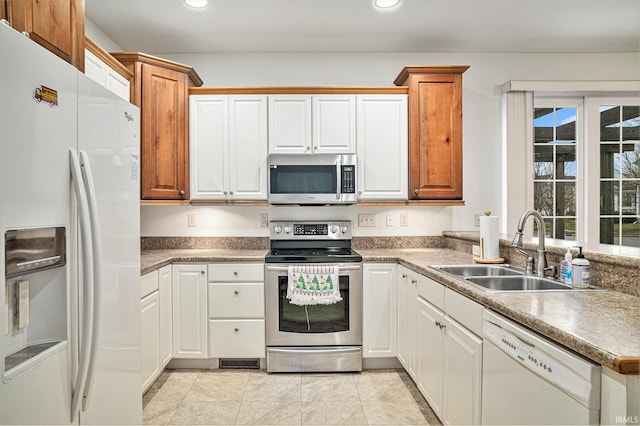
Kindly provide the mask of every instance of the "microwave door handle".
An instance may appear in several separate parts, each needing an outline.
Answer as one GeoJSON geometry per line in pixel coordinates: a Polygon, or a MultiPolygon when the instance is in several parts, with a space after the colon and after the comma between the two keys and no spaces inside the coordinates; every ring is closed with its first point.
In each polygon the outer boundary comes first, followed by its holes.
{"type": "Polygon", "coordinates": [[[342,178],[341,173],[341,165],[340,156],[336,161],[336,174],[337,178],[336,195],[336,200],[340,200],[341,198],[341,183],[342,178]]]}

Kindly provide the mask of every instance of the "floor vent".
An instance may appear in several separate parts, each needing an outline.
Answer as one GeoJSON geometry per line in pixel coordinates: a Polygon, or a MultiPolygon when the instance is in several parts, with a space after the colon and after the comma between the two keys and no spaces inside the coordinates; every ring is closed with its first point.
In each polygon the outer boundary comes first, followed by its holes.
{"type": "Polygon", "coordinates": [[[260,369],[260,364],[259,359],[219,359],[219,369],[260,369]]]}

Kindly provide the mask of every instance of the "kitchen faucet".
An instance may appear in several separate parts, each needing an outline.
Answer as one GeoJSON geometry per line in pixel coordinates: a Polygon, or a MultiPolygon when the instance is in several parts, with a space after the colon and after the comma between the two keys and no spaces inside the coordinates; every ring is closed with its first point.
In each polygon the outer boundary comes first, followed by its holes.
{"type": "Polygon", "coordinates": [[[512,245],[516,250],[527,257],[526,268],[526,272],[533,275],[534,271],[535,259],[523,250],[523,230],[527,220],[529,217],[533,217],[538,227],[538,249],[536,274],[540,277],[545,277],[548,271],[550,276],[555,276],[556,268],[555,266],[548,268],[547,265],[545,243],[545,227],[543,218],[538,211],[531,209],[524,212],[520,218],[518,224],[518,228],[515,236],[513,240],[512,245]]]}

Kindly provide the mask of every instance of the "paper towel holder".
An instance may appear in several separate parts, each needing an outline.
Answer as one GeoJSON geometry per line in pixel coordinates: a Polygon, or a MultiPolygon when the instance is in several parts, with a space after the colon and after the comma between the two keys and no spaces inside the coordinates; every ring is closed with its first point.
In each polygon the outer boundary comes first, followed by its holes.
{"type": "MultiPolygon", "coordinates": [[[[473,260],[475,263],[486,264],[500,264],[505,263],[505,259],[501,257],[500,257],[493,259],[485,259],[481,257],[474,257],[473,260]]],[[[485,252],[483,245],[484,245],[484,241],[481,237],[480,242],[480,252],[483,253],[485,252]]],[[[491,210],[487,210],[483,212],[484,216],[491,216],[491,210]]],[[[498,245],[499,247],[499,242],[498,245]]]]}

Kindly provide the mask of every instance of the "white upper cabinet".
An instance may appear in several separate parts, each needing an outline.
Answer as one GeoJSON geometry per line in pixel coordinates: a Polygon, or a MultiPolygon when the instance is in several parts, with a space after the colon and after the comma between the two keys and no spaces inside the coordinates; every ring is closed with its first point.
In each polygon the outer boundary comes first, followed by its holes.
{"type": "Polygon", "coordinates": [[[352,154],[356,152],[356,96],[352,95],[314,95],[312,98],[312,144],[313,142],[312,151],[315,154],[331,154],[335,153],[342,154],[352,154]]]}
{"type": "Polygon", "coordinates": [[[190,152],[191,198],[203,200],[263,200],[267,198],[266,190],[267,128],[267,97],[263,95],[190,95],[190,152]]]}
{"type": "Polygon", "coordinates": [[[269,153],[286,154],[344,154],[355,153],[356,114],[355,107],[355,95],[269,95],[269,153]]]}
{"type": "Polygon", "coordinates": [[[122,98],[128,101],[130,100],[130,82],[89,50],[85,49],[85,74],[93,80],[97,82],[122,98]]]}
{"type": "Polygon", "coordinates": [[[388,95],[376,94],[357,96],[357,143],[359,200],[374,200],[407,199],[408,177],[408,140],[407,95],[399,94],[388,95]]]}

